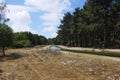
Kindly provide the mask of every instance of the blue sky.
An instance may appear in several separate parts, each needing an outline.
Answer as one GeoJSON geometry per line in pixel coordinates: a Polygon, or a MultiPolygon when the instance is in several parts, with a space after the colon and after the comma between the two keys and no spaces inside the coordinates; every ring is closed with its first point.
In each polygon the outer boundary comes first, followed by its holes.
{"type": "Polygon", "coordinates": [[[87,1],[85,0],[6,0],[7,6],[7,7],[10,11],[10,13],[7,13],[7,17],[10,18],[10,22],[7,24],[15,31],[13,32],[29,31],[36,34],[42,35],[48,38],[52,38],[56,36],[57,35],[56,31],[57,33],[57,25],[58,27],[60,23],[60,19],[62,19],[62,18],[67,11],[72,12],[73,12],[76,7],[78,7],[82,8],[84,4],[87,1]]]}

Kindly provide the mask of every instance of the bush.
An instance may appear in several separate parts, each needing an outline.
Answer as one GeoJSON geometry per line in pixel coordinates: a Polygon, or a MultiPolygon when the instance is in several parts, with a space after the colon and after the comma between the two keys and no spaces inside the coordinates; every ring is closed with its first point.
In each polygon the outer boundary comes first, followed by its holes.
{"type": "Polygon", "coordinates": [[[31,46],[31,44],[29,40],[22,40],[20,41],[16,41],[14,45],[14,47],[18,48],[29,47],[31,46]]]}

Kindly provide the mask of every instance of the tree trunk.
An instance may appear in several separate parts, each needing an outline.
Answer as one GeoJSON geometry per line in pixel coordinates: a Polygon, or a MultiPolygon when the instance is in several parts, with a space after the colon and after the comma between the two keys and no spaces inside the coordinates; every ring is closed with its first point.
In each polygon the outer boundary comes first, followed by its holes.
{"type": "Polygon", "coordinates": [[[5,55],[5,48],[6,47],[2,46],[2,51],[4,57],[5,55]]]}
{"type": "Polygon", "coordinates": [[[104,32],[104,44],[103,49],[106,48],[108,48],[108,44],[109,40],[108,42],[108,36],[109,36],[107,31],[105,27],[104,32]]]}

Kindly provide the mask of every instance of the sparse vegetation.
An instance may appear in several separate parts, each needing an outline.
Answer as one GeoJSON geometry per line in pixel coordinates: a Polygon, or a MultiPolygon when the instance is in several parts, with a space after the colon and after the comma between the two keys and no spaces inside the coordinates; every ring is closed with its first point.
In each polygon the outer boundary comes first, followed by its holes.
{"type": "Polygon", "coordinates": [[[63,52],[57,52],[49,50],[46,49],[46,47],[42,47],[38,46],[40,47],[31,48],[13,49],[7,50],[7,55],[9,55],[12,53],[14,53],[22,55],[22,57],[11,59],[5,59],[3,63],[3,61],[0,61],[0,67],[2,71],[2,75],[5,80],[15,80],[13,79],[22,80],[61,80],[111,80],[120,79],[120,68],[119,70],[120,64],[120,60],[113,60],[108,58],[108,59],[101,56],[90,55],[84,54],[78,54],[70,52],[66,52],[62,51],[63,52]]]}

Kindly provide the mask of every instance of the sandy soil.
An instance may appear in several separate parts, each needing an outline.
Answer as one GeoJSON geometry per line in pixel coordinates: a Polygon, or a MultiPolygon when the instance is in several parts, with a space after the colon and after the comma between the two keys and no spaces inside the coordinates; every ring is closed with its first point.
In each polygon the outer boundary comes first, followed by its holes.
{"type": "Polygon", "coordinates": [[[0,80],[120,80],[120,61],[113,60],[108,58],[104,58],[100,56],[89,55],[85,54],[78,54],[69,52],[65,52],[61,51],[62,52],[56,52],[48,50],[47,51],[47,47],[36,47],[34,48],[15,49],[8,50],[7,52],[7,56],[5,57],[0,57],[0,80]]]}
{"type": "Polygon", "coordinates": [[[79,50],[91,50],[100,51],[104,51],[102,50],[107,51],[116,52],[120,53],[120,49],[100,49],[88,48],[76,47],[69,47],[60,45],[58,46],[66,49],[79,50]]]}
{"type": "MultiPolygon", "coordinates": [[[[97,49],[87,48],[75,47],[71,47],[63,46],[59,45],[59,47],[66,49],[75,50],[92,50],[99,51],[103,51],[102,49],[97,49]]],[[[100,57],[104,59],[109,59],[117,61],[120,61],[120,58],[110,57],[106,56],[94,55],[86,54],[82,54],[84,55],[88,55],[96,57],[100,57]]],[[[115,52],[120,53],[120,49],[105,49],[104,51],[106,51],[115,52]]],[[[74,54],[76,55],[75,52],[74,54]]],[[[79,55],[79,54],[78,53],[78,55],[79,55]]]]}

